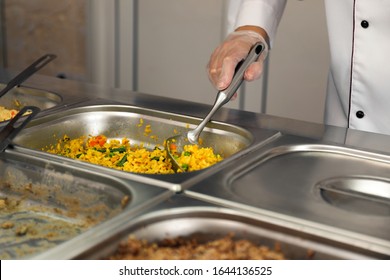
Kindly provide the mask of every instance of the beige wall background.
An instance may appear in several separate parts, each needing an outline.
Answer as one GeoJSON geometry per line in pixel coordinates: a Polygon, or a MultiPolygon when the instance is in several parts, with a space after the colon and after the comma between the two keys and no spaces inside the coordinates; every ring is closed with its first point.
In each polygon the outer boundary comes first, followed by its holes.
{"type": "Polygon", "coordinates": [[[59,56],[40,71],[41,74],[51,75],[64,74],[69,78],[80,79],[84,79],[86,75],[86,4],[86,0],[64,0],[60,1],[44,0],[3,0],[3,13],[4,17],[3,21],[5,34],[6,67],[11,69],[20,70],[27,66],[41,56],[47,53],[52,53],[59,56]]]}

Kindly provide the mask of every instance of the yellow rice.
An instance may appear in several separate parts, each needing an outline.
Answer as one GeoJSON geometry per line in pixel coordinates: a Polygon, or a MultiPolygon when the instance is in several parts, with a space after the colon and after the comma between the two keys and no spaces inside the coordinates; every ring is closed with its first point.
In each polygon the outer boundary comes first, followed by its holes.
{"type": "MultiPolygon", "coordinates": [[[[164,149],[157,146],[153,150],[149,150],[140,145],[131,145],[130,141],[126,138],[119,140],[113,139],[109,140],[103,135],[76,138],[72,139],[65,135],[57,144],[44,150],[51,153],[111,168],[113,168],[129,172],[151,174],[171,174],[175,173],[164,149]]],[[[189,172],[206,168],[224,159],[219,155],[214,153],[213,148],[202,148],[197,145],[186,145],[181,155],[178,155],[177,161],[189,172]]]]}
{"type": "Polygon", "coordinates": [[[0,106],[0,121],[5,121],[13,118],[18,112],[17,110],[13,109],[8,109],[2,106],[0,106]]]}

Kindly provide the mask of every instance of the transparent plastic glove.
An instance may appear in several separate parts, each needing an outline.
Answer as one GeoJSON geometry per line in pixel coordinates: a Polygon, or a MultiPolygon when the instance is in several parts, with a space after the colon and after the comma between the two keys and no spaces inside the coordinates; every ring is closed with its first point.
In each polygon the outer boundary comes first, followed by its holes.
{"type": "Polygon", "coordinates": [[[242,30],[238,31],[235,31],[228,35],[226,39],[215,49],[211,56],[207,67],[208,69],[208,75],[211,82],[218,90],[222,90],[228,87],[231,82],[237,64],[246,57],[252,46],[257,42],[263,42],[266,48],[261,55],[258,60],[249,66],[244,75],[244,80],[251,81],[257,79],[261,76],[263,69],[263,63],[267,55],[268,50],[268,46],[265,40],[261,35],[253,31],[242,30]]]}

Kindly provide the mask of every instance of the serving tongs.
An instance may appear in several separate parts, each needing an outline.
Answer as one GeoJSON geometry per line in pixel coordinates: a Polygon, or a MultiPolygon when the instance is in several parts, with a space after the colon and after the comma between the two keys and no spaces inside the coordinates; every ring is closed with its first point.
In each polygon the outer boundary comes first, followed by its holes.
{"type": "Polygon", "coordinates": [[[199,144],[199,137],[204,128],[218,109],[228,102],[233,96],[241,85],[243,81],[244,73],[251,63],[255,62],[261,54],[265,47],[263,43],[259,42],[253,46],[244,60],[240,61],[236,67],[232,81],[227,88],[217,93],[216,99],[212,108],[205,118],[202,121],[195,129],[188,131],[186,135],[178,135],[168,138],[165,142],[165,148],[174,170],[176,171],[180,170],[185,172],[175,158],[180,155],[185,145],[192,144],[199,144]]]}
{"type": "Polygon", "coordinates": [[[0,152],[4,152],[4,151],[11,143],[14,138],[27,124],[34,116],[40,112],[40,108],[33,106],[25,106],[20,110],[16,116],[11,119],[8,123],[0,132],[0,152]],[[26,117],[20,122],[17,121],[22,118],[22,117],[26,117]]]}
{"type": "Polygon", "coordinates": [[[48,63],[57,57],[53,54],[46,54],[38,59],[26,68],[16,76],[8,82],[6,86],[0,91],[0,98],[13,88],[20,85],[22,83],[36,72],[46,65],[48,63]]]}

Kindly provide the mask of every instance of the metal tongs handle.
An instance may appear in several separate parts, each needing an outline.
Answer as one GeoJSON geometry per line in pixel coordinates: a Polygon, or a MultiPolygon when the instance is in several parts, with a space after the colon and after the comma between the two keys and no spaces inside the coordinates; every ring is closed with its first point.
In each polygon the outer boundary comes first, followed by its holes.
{"type": "Polygon", "coordinates": [[[34,62],[29,66],[10,81],[7,83],[6,87],[1,90],[0,93],[0,98],[10,90],[16,86],[18,86],[22,83],[33,74],[39,70],[52,60],[56,58],[56,55],[52,54],[46,54],[34,62]]]}
{"type": "Polygon", "coordinates": [[[236,67],[234,76],[230,84],[227,88],[223,90],[218,92],[215,102],[211,110],[208,114],[198,126],[194,130],[187,132],[187,137],[190,142],[194,144],[198,143],[198,139],[200,134],[204,128],[216,111],[229,101],[243,82],[244,74],[247,69],[251,63],[255,62],[259,57],[265,47],[262,42],[258,42],[253,45],[247,56],[244,60],[240,61],[236,67]]]}
{"type": "Polygon", "coordinates": [[[243,81],[244,74],[247,69],[249,65],[256,61],[262,52],[265,46],[262,42],[257,42],[251,49],[248,54],[246,58],[238,63],[236,67],[235,73],[231,82],[229,86],[225,89],[217,93],[216,101],[219,105],[220,102],[220,107],[228,102],[233,96],[241,85],[243,81]],[[218,103],[218,99],[220,99],[219,101],[218,103]]]}
{"type": "Polygon", "coordinates": [[[25,126],[34,116],[40,112],[40,108],[33,106],[24,106],[18,113],[15,117],[11,119],[7,125],[0,131],[0,152],[3,152],[10,144],[13,139],[25,126]],[[28,114],[25,119],[20,123],[17,123],[18,120],[26,114],[27,112],[28,114]]]}

